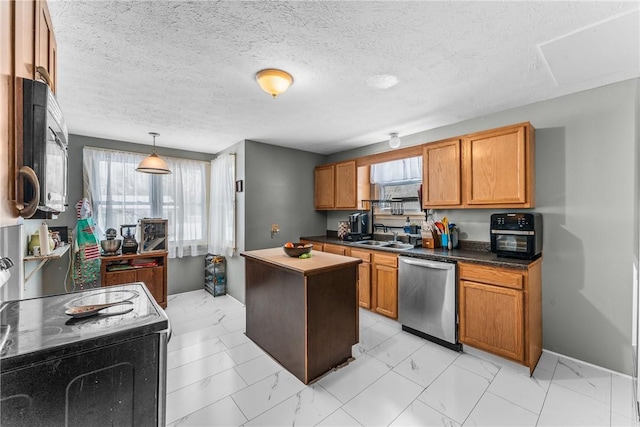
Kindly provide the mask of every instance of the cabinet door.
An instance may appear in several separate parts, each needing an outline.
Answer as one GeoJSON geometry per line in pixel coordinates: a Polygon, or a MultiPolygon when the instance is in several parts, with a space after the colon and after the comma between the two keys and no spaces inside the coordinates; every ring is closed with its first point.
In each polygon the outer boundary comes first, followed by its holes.
{"type": "Polygon", "coordinates": [[[351,247],[350,256],[356,258],[360,258],[363,262],[359,266],[358,286],[359,294],[359,306],[370,309],[372,306],[371,301],[372,297],[371,268],[370,262],[372,258],[371,252],[351,247]]]}
{"type": "Polygon", "coordinates": [[[357,209],[357,170],[355,161],[349,161],[347,162],[340,163],[335,166],[335,209],[357,209]]]}
{"type": "Polygon", "coordinates": [[[36,11],[36,1],[13,1],[14,15],[14,41],[15,47],[14,52],[15,72],[15,76],[25,78],[34,79],[35,44],[37,43],[34,37],[36,36],[36,19],[39,19],[39,15],[36,11]]]}
{"type": "Polygon", "coordinates": [[[160,304],[165,302],[166,297],[164,293],[164,283],[163,276],[165,267],[159,266],[157,267],[145,268],[137,270],[137,281],[144,282],[156,301],[160,304]]]}
{"type": "Polygon", "coordinates": [[[461,151],[460,139],[427,144],[423,148],[423,208],[430,208],[443,206],[448,207],[457,206],[461,205],[461,151]]]}
{"type": "Polygon", "coordinates": [[[459,308],[459,338],[462,343],[521,362],[524,362],[524,330],[523,291],[478,283],[460,279],[459,308]]]}
{"type": "Polygon", "coordinates": [[[50,15],[47,4],[45,0],[37,0],[37,13],[36,24],[35,47],[35,67],[40,66],[46,69],[51,79],[51,90],[55,93],[56,89],[55,84],[56,72],[55,67],[57,60],[56,56],[57,52],[57,47],[50,15]]]}
{"type": "Polygon", "coordinates": [[[534,141],[527,141],[527,134],[533,135],[528,126],[516,126],[470,135],[464,139],[464,164],[466,204],[474,206],[481,205],[489,205],[493,207],[533,207],[533,163],[531,147],[534,141]]]}
{"type": "Polygon", "coordinates": [[[336,254],[341,255],[347,255],[348,248],[344,246],[329,244],[324,244],[323,252],[324,250],[324,252],[336,254]]]}
{"type": "Polygon", "coordinates": [[[105,275],[105,282],[102,286],[110,286],[123,284],[135,282],[137,281],[136,270],[125,270],[123,271],[119,271],[107,272],[105,275]]]}
{"type": "Polygon", "coordinates": [[[334,165],[327,165],[323,166],[315,167],[314,195],[315,205],[315,209],[333,209],[335,201],[335,193],[334,172],[335,168],[334,165]]]}
{"type": "Polygon", "coordinates": [[[359,306],[369,309],[371,308],[371,264],[362,262],[358,267],[359,269],[358,283],[359,297],[359,306]]]}
{"type": "Polygon", "coordinates": [[[370,165],[362,166],[357,168],[357,204],[356,209],[370,209],[370,202],[363,202],[363,200],[370,200],[371,198],[370,165]]]}
{"type": "Polygon", "coordinates": [[[391,318],[396,319],[397,317],[398,295],[397,284],[397,268],[377,264],[374,266],[375,282],[375,311],[391,318]]]}

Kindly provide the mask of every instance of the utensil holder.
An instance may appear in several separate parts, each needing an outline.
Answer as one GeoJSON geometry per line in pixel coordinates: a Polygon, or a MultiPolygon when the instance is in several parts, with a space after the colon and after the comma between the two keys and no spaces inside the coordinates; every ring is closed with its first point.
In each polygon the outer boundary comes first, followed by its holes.
{"type": "Polygon", "coordinates": [[[441,242],[439,236],[439,235],[434,238],[423,238],[422,241],[422,246],[426,248],[433,249],[441,247],[441,242]]]}

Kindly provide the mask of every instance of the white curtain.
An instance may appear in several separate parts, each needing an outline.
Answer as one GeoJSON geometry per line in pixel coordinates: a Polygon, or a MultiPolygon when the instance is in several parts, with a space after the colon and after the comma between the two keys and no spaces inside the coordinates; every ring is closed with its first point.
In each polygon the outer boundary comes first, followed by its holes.
{"type": "Polygon", "coordinates": [[[209,229],[210,227],[209,250],[210,253],[231,257],[235,249],[235,154],[225,154],[211,161],[211,179],[210,216],[209,229]]]}
{"type": "Polygon", "coordinates": [[[386,184],[410,181],[422,180],[422,157],[413,157],[411,158],[403,159],[382,163],[372,165],[370,173],[370,182],[374,184],[386,184]]]}
{"type": "Polygon", "coordinates": [[[169,245],[169,258],[204,255],[207,253],[208,222],[207,207],[207,170],[209,166],[208,162],[198,161],[168,157],[164,157],[172,173],[167,175],[156,175],[163,178],[160,189],[162,199],[160,217],[168,219],[170,234],[173,238],[169,245]]]}
{"type": "Polygon", "coordinates": [[[209,162],[163,157],[173,174],[167,175],[155,175],[136,172],[136,167],[147,155],[143,154],[85,147],[83,151],[83,172],[85,196],[91,201],[94,219],[98,227],[99,236],[103,239],[106,228],[115,228],[120,234],[120,226],[126,224],[137,224],[138,220],[144,218],[161,218],[168,219],[169,233],[169,243],[168,254],[170,258],[203,255],[207,252],[208,227],[207,196],[207,172],[209,162]]]}
{"type": "MultiPolygon", "coordinates": [[[[152,196],[152,185],[151,176],[136,172],[135,169],[140,161],[146,157],[142,154],[99,149],[84,147],[83,152],[83,164],[84,196],[90,200],[99,237],[104,239],[104,233],[107,228],[115,228],[120,234],[120,226],[126,224],[136,224],[138,219],[152,216],[151,204],[152,196]]],[[[75,204],[75,200],[69,203],[75,204]]]]}

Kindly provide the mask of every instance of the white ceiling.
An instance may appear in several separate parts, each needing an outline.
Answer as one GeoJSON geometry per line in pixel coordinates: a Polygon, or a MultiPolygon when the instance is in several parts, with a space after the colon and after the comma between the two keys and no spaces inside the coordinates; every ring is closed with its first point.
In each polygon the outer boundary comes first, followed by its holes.
{"type": "Polygon", "coordinates": [[[252,2],[228,1],[102,1],[48,0],[58,46],[58,97],[71,133],[151,145],[150,130],[161,133],[156,145],[212,153],[246,139],[326,154],[383,141],[392,132],[407,135],[518,106],[640,76],[640,14],[638,1],[501,2],[399,1],[298,1],[252,2]],[[255,72],[272,67],[289,71],[295,78],[289,91],[274,100],[256,85],[255,72]],[[394,75],[399,83],[383,90],[390,77],[394,75]]]}

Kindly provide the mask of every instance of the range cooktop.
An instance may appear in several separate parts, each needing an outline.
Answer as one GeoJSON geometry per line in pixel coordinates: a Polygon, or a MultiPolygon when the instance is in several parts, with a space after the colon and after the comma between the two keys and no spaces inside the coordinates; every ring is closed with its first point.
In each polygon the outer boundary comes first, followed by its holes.
{"type": "Polygon", "coordinates": [[[18,361],[17,359],[32,358],[36,359],[46,353],[67,352],[71,346],[93,348],[167,329],[169,324],[166,314],[157,304],[145,286],[140,283],[124,285],[30,299],[4,302],[0,307],[0,324],[4,333],[4,344],[0,351],[0,361],[5,370],[18,361]],[[129,300],[132,304],[119,305],[103,310],[97,315],[84,318],[74,318],[64,313],[68,309],[76,306],[108,303],[129,300]]]}

